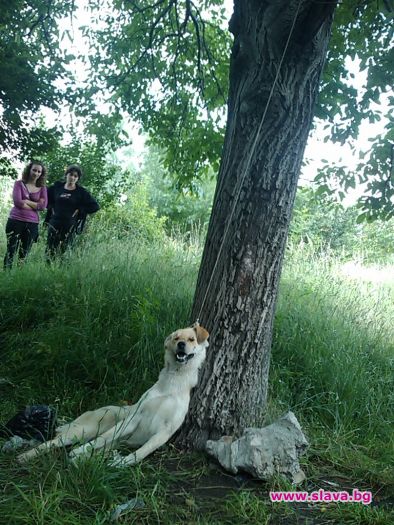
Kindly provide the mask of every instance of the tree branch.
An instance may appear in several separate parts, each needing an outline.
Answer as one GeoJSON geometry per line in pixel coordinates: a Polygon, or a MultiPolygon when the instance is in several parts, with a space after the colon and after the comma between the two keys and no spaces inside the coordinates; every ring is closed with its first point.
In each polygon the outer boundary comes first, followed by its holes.
{"type": "Polygon", "coordinates": [[[311,42],[317,34],[325,21],[332,16],[337,6],[339,0],[332,0],[334,1],[322,2],[312,2],[304,15],[300,15],[294,34],[294,41],[302,45],[311,42]]]}

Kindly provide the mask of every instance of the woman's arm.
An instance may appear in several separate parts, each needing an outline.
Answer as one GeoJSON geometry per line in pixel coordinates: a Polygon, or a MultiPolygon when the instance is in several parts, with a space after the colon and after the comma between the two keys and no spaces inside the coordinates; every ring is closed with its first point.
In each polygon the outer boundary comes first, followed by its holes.
{"type": "Polygon", "coordinates": [[[91,214],[97,212],[100,208],[99,204],[98,203],[94,197],[84,188],[81,189],[83,190],[82,197],[82,201],[81,212],[85,213],[86,214],[91,214]]]}
{"type": "Polygon", "coordinates": [[[31,207],[28,205],[26,205],[26,199],[25,199],[23,191],[23,187],[21,181],[16,181],[13,188],[13,192],[12,195],[14,206],[21,209],[28,209],[31,207]]]}
{"type": "Polygon", "coordinates": [[[39,205],[38,202],[35,202],[28,199],[25,199],[23,202],[28,206],[26,207],[34,210],[37,210],[39,205]]]}
{"type": "Polygon", "coordinates": [[[46,208],[48,202],[47,191],[46,187],[41,188],[40,193],[40,197],[38,202],[33,201],[27,198],[25,198],[22,185],[18,180],[14,186],[13,193],[13,197],[14,205],[19,208],[24,209],[30,209],[38,211],[46,208]]]}

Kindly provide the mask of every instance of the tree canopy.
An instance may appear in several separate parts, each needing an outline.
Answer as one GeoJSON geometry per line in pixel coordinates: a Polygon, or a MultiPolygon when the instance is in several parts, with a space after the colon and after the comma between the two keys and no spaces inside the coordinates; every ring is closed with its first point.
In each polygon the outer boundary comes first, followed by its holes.
{"type": "MultiPolygon", "coordinates": [[[[68,51],[67,40],[72,38],[68,29],[59,30],[61,20],[69,21],[68,27],[72,26],[78,3],[36,0],[29,3],[13,0],[0,2],[0,142],[4,150],[17,150],[21,157],[55,148],[62,132],[60,124],[49,130],[34,121],[41,107],[56,109],[66,101],[72,103],[75,111],[84,120],[86,128],[97,142],[110,141],[115,147],[121,128],[122,116],[126,113],[140,123],[152,143],[160,145],[164,152],[164,164],[179,186],[192,186],[194,179],[206,173],[210,167],[217,172],[223,144],[231,38],[226,26],[226,13],[221,0],[204,0],[198,3],[191,0],[132,0],[90,0],[87,7],[92,21],[81,28],[90,46],[90,52],[82,58],[89,73],[82,87],[75,87],[68,67],[74,58],[68,51]]],[[[360,200],[361,218],[390,217],[394,214],[393,141],[392,112],[394,97],[387,96],[388,106],[379,106],[382,94],[389,94],[392,86],[393,34],[392,16],[394,11],[392,1],[350,0],[337,6],[326,66],[321,83],[316,119],[326,122],[328,136],[340,146],[346,142],[352,146],[358,135],[362,122],[388,119],[384,136],[374,137],[369,151],[363,152],[356,170],[352,173],[345,167],[328,165],[315,177],[322,193],[331,191],[331,182],[335,180],[341,195],[357,184],[366,184],[367,192],[360,200]],[[357,85],[346,60],[355,60],[366,75],[365,85],[357,85]]]]}
{"type": "MultiPolygon", "coordinates": [[[[140,122],[153,141],[166,149],[165,164],[181,184],[187,184],[209,164],[215,168],[218,164],[222,150],[224,127],[223,115],[228,93],[228,72],[230,39],[224,25],[225,15],[221,1],[207,0],[198,4],[192,1],[164,0],[152,3],[146,0],[107,2],[107,9],[101,9],[102,3],[94,0],[90,4],[97,11],[96,15],[102,22],[100,29],[93,31],[87,28],[92,48],[98,51],[90,56],[91,76],[95,90],[105,88],[110,91],[110,100],[116,109],[125,111],[140,122]]],[[[383,2],[353,0],[340,3],[335,12],[333,31],[316,111],[316,118],[327,122],[327,134],[340,146],[347,142],[352,148],[363,121],[373,122],[384,117],[388,119],[386,134],[375,138],[369,151],[364,152],[354,173],[341,166],[328,166],[318,174],[316,181],[320,184],[322,192],[330,192],[330,179],[335,179],[342,194],[359,183],[367,183],[367,195],[360,200],[364,218],[393,215],[394,184],[392,179],[393,143],[392,110],[394,99],[390,98],[387,113],[379,105],[381,94],[390,92],[392,84],[393,42],[393,27],[390,23],[394,10],[391,1],[383,2]],[[366,85],[358,86],[347,66],[347,59],[357,60],[361,71],[366,71],[366,85]]]]}
{"type": "Polygon", "coordinates": [[[394,98],[390,96],[387,108],[380,106],[381,94],[392,94],[394,53],[392,20],[394,12],[394,5],[391,1],[377,2],[362,2],[355,0],[348,2],[342,2],[336,10],[326,65],[321,85],[316,117],[326,121],[331,138],[341,146],[346,142],[352,146],[359,133],[362,122],[366,120],[372,123],[385,117],[388,121],[385,127],[385,134],[374,138],[369,151],[363,152],[356,170],[352,173],[340,166],[329,166],[318,175],[317,181],[325,183],[332,176],[336,178],[342,191],[346,192],[348,188],[367,183],[367,195],[363,196],[360,201],[364,218],[374,218],[380,215],[388,217],[394,216],[394,204],[393,155],[394,139],[393,116],[394,98]],[[346,58],[358,61],[360,70],[366,73],[366,84],[361,86],[355,83],[354,75],[348,70],[346,58]]]}
{"type": "MultiPolygon", "coordinates": [[[[224,134],[224,118],[228,87],[228,69],[230,50],[230,35],[224,27],[224,11],[221,0],[212,0],[201,2],[166,0],[157,2],[106,2],[104,9],[102,2],[90,2],[95,15],[101,22],[96,30],[86,25],[84,32],[95,52],[89,55],[90,74],[87,89],[89,97],[104,89],[108,94],[107,101],[112,105],[114,112],[126,111],[132,118],[140,123],[152,142],[158,144],[166,151],[165,164],[177,178],[181,185],[191,184],[194,177],[203,175],[211,165],[217,171],[224,134]]],[[[100,119],[96,112],[92,111],[93,119],[100,119]]]]}
{"type": "Polygon", "coordinates": [[[34,0],[27,2],[20,0],[5,1],[0,0],[0,142],[3,152],[17,150],[21,156],[28,155],[33,145],[36,150],[50,148],[59,133],[58,129],[47,129],[39,124],[40,110],[45,107],[57,110],[64,101],[66,94],[66,82],[70,74],[67,70],[67,66],[74,57],[67,52],[59,32],[59,20],[73,12],[73,2],[34,0]]]}

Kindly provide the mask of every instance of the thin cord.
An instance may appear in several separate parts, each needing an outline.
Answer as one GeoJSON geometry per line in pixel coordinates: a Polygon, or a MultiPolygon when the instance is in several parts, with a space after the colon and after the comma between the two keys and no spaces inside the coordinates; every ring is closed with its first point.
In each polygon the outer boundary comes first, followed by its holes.
{"type": "Polygon", "coordinates": [[[235,210],[235,206],[237,202],[242,189],[243,183],[250,166],[251,162],[261,131],[268,109],[279,75],[280,71],[295,25],[302,0],[299,0],[295,15],[293,21],[278,68],[263,115],[250,151],[246,166],[243,173],[233,204],[225,230],[222,238],[222,242],[217,255],[214,267],[213,268],[197,318],[197,323],[199,320],[205,303],[218,263],[228,232],[233,215],[235,210]]]}

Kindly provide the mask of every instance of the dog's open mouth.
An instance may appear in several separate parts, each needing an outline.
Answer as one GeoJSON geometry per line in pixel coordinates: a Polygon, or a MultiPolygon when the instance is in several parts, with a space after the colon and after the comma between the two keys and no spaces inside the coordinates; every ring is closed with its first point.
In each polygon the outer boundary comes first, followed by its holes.
{"type": "Polygon", "coordinates": [[[185,363],[194,357],[194,354],[186,354],[185,352],[179,351],[176,354],[176,358],[177,362],[181,363],[185,363]]]}

